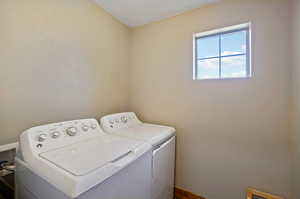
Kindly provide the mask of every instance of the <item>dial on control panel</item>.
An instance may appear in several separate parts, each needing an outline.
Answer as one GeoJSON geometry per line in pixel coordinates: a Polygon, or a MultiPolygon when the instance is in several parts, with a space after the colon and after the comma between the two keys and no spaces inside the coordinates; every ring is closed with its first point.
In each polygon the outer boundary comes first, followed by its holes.
{"type": "Polygon", "coordinates": [[[55,139],[59,137],[60,136],[60,132],[56,131],[52,133],[51,136],[51,137],[55,139]]]}
{"type": "Polygon", "coordinates": [[[85,132],[89,130],[89,126],[85,125],[83,125],[82,128],[83,131],[85,132]]]}
{"type": "Polygon", "coordinates": [[[97,127],[97,125],[96,124],[92,124],[91,127],[92,129],[96,129],[97,127]]]}
{"type": "Polygon", "coordinates": [[[126,116],[122,116],[121,119],[121,120],[123,123],[127,123],[128,120],[126,116]]]}
{"type": "Polygon", "coordinates": [[[75,136],[77,133],[77,128],[75,127],[70,127],[66,129],[66,133],[70,136],[75,136]]]}
{"type": "Polygon", "coordinates": [[[47,138],[47,134],[40,134],[38,138],[39,143],[40,142],[44,142],[47,138]]]}

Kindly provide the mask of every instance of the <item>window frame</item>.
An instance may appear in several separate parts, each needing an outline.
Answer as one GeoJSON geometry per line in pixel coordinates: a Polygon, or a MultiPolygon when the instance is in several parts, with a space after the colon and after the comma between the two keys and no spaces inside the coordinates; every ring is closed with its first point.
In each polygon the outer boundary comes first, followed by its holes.
{"type": "Polygon", "coordinates": [[[252,65],[252,60],[251,45],[252,41],[251,36],[251,22],[250,22],[242,24],[231,26],[219,29],[193,34],[193,80],[213,80],[234,79],[244,79],[251,78],[253,74],[251,73],[253,72],[252,65]],[[217,56],[204,58],[200,60],[217,59],[219,59],[219,76],[215,78],[197,78],[198,66],[197,47],[197,43],[198,39],[212,37],[214,36],[219,36],[219,55],[217,56]],[[240,31],[246,31],[246,52],[244,53],[229,55],[221,55],[221,36],[224,35],[231,33],[238,32],[240,31]],[[221,74],[222,64],[221,59],[224,58],[229,57],[233,57],[236,56],[246,56],[246,76],[244,77],[222,77],[221,74]]]}

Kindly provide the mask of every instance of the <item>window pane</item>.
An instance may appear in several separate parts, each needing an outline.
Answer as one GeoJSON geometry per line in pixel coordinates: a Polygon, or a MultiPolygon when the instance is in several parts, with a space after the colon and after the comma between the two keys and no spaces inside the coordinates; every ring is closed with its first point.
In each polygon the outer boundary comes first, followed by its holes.
{"type": "Polygon", "coordinates": [[[219,59],[214,58],[212,59],[202,60],[198,60],[197,65],[198,63],[197,74],[197,79],[210,79],[219,78],[219,59]]]}
{"type": "Polygon", "coordinates": [[[217,35],[218,36],[214,36],[202,38],[197,39],[197,58],[199,59],[204,58],[215,57],[219,56],[219,36],[217,35]]]}
{"type": "Polygon", "coordinates": [[[243,77],[247,77],[246,62],[246,56],[244,55],[242,56],[237,56],[227,57],[221,58],[221,77],[224,78],[228,78],[243,77]]]}
{"type": "Polygon", "coordinates": [[[245,31],[238,31],[240,32],[235,32],[222,35],[221,36],[221,54],[222,56],[226,55],[230,55],[246,53],[246,47],[247,49],[246,42],[247,44],[246,40],[247,32],[245,31]]]}

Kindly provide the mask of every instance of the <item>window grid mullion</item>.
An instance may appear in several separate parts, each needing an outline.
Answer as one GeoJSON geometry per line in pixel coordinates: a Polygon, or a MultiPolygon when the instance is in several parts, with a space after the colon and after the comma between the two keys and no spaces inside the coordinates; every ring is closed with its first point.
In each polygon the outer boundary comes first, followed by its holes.
{"type": "Polygon", "coordinates": [[[202,61],[203,60],[216,59],[220,57],[222,58],[231,57],[240,56],[244,56],[248,54],[246,53],[241,53],[239,54],[226,55],[220,56],[211,57],[203,58],[199,58],[196,60],[202,61]]]}

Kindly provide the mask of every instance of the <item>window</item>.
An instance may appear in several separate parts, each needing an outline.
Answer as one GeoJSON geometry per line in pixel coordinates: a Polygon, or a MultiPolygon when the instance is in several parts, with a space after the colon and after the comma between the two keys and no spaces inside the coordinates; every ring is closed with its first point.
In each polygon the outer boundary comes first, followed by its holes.
{"type": "Polygon", "coordinates": [[[217,30],[200,33],[194,35],[194,72],[193,76],[194,80],[209,79],[245,78],[251,77],[251,41],[251,32],[250,23],[234,26],[233,26],[217,30]]]}

